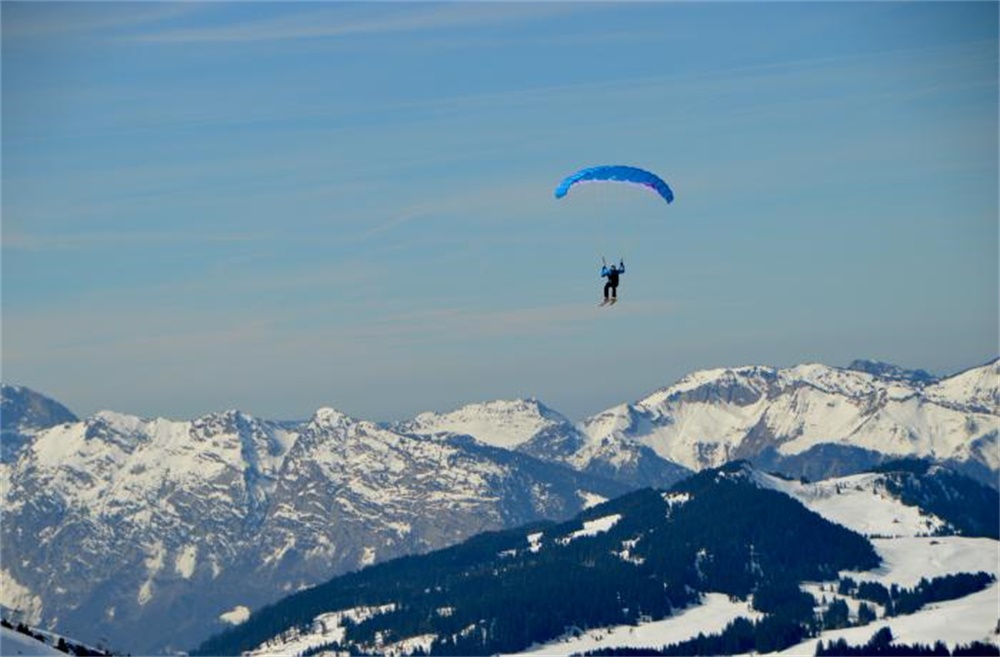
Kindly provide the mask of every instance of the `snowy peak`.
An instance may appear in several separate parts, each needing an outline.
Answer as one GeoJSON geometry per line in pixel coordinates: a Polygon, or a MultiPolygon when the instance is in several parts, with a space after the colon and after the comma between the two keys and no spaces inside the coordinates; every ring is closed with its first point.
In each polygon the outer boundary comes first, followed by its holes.
{"type": "Polygon", "coordinates": [[[733,367],[698,371],[687,375],[674,384],[658,391],[638,402],[636,406],[645,409],[654,409],[665,404],[682,402],[695,403],[723,403],[741,406],[751,405],[770,392],[778,380],[778,369],[760,366],[733,367]]]}
{"type": "Polygon", "coordinates": [[[466,405],[454,411],[442,414],[431,412],[422,413],[411,421],[402,425],[401,429],[411,433],[436,436],[460,434],[469,435],[486,444],[507,449],[516,449],[530,442],[542,433],[555,427],[567,427],[571,424],[566,418],[535,399],[519,399],[515,400],[500,400],[466,405]]]}
{"type": "Polygon", "coordinates": [[[320,445],[326,444],[337,450],[338,445],[342,446],[349,437],[356,432],[360,424],[358,421],[344,413],[331,407],[322,407],[315,412],[310,420],[302,424],[297,431],[296,452],[307,451],[315,449],[320,445]]]}
{"type": "Polygon", "coordinates": [[[807,385],[823,392],[854,398],[869,396],[875,392],[878,386],[874,376],[815,363],[808,363],[782,369],[760,366],[750,366],[700,371],[687,375],[674,384],[658,391],[635,404],[639,408],[654,412],[664,406],[682,403],[695,403],[747,407],[807,385]]]}
{"type": "Polygon", "coordinates": [[[315,412],[311,420],[311,424],[319,428],[328,430],[333,429],[344,429],[356,423],[354,419],[347,415],[331,407],[322,407],[315,412]]]}

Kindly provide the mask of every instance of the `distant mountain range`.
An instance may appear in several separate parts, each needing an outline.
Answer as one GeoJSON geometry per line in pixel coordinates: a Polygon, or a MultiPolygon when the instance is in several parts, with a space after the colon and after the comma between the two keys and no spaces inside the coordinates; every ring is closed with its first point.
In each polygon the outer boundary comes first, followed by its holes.
{"type": "Polygon", "coordinates": [[[996,486],[1000,365],[994,362],[942,380],[881,364],[857,362],[843,369],[810,364],[788,369],[748,367],[697,372],[640,400],[574,423],[537,400],[494,401],[387,425],[358,420],[327,407],[305,422],[273,422],[230,410],[190,421],[139,418],[106,411],[81,420],[59,404],[25,388],[3,385],[2,502],[0,604],[20,610],[30,621],[92,642],[102,638],[120,649],[146,654],[184,648],[269,602],[342,573],[399,556],[436,550],[478,534],[543,520],[565,520],[594,505],[640,487],[668,488],[694,472],[739,458],[794,477],[820,478],[856,472],[898,457],[927,458],[996,486]]]}
{"type": "Polygon", "coordinates": [[[941,461],[995,486],[1000,459],[997,448],[1000,410],[1000,363],[994,362],[938,381],[914,383],[894,368],[841,369],[812,364],[786,369],[747,367],[696,372],[634,404],[621,405],[584,421],[583,428],[592,445],[618,444],[647,446],[660,457],[694,470],[717,466],[734,459],[751,459],[755,464],[791,475],[817,478],[859,471],[886,459],[911,456],[941,461]],[[888,379],[870,371],[891,371],[888,379]]]}
{"type": "Polygon", "coordinates": [[[576,514],[588,503],[625,492],[625,486],[464,438],[437,440],[399,433],[322,408],[310,421],[290,427],[230,411],[187,422],[142,419],[105,412],[82,421],[59,425],[36,435],[13,465],[3,464],[2,587],[5,607],[19,609],[36,625],[57,620],[61,630],[88,642],[104,637],[111,645],[142,654],[185,648],[174,643],[177,636],[203,636],[229,618],[328,577],[390,558],[449,545],[482,531],[576,514]]]}

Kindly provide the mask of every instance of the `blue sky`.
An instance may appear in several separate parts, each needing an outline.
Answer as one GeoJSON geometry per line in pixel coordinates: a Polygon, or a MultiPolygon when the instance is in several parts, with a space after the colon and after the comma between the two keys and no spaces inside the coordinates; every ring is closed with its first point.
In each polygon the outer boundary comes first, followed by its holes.
{"type": "Polygon", "coordinates": [[[644,395],[695,369],[749,364],[846,363],[863,356],[946,374],[983,363],[998,353],[998,4],[993,2],[394,3],[2,3],[2,375],[5,382],[32,386],[85,415],[103,409],[180,419],[234,407],[267,418],[302,418],[324,404],[365,419],[390,420],[482,400],[534,396],[575,420],[644,395]],[[658,172],[677,194],[672,206],[641,190],[613,185],[580,186],[558,202],[551,194],[562,177],[579,168],[604,163],[632,164],[658,172]],[[627,259],[617,307],[598,309],[600,256],[627,259]]]}

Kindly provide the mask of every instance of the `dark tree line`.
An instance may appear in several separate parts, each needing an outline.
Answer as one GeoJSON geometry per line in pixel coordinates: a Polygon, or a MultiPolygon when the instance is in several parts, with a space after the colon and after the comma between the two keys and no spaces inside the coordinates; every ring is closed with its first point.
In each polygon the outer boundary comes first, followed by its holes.
{"type": "MultiPolygon", "coordinates": [[[[846,601],[840,598],[834,599],[817,619],[814,614],[815,599],[794,583],[778,581],[765,581],[754,594],[753,607],[768,615],[754,623],[742,617],[732,622],[719,634],[707,635],[700,633],[697,637],[671,645],[638,649],[613,649],[593,651],[587,655],[648,655],[691,656],[774,652],[793,646],[822,631],[853,626],[846,601]]],[[[840,594],[864,599],[895,609],[898,615],[913,613],[929,603],[960,598],[983,589],[996,579],[990,574],[980,572],[975,574],[963,573],[922,580],[913,589],[887,588],[878,583],[864,582],[860,584],[848,578],[841,578],[839,585],[840,594]]],[[[977,643],[957,647],[953,654],[941,641],[933,646],[901,646],[892,644],[891,630],[883,628],[865,646],[849,647],[843,639],[818,646],[816,655],[993,655],[994,645],[977,643]]],[[[856,625],[864,625],[875,620],[878,615],[869,604],[861,602],[856,625]]]]}
{"type": "Polygon", "coordinates": [[[994,575],[981,571],[976,573],[957,573],[936,577],[932,579],[922,578],[914,588],[902,588],[895,584],[888,587],[876,582],[857,582],[850,578],[844,577],[839,580],[838,593],[876,603],[886,608],[886,616],[892,616],[912,614],[928,604],[961,598],[984,589],[995,581],[994,575]]]}
{"type": "Polygon", "coordinates": [[[884,627],[875,633],[865,645],[851,646],[842,638],[825,644],[821,640],[817,645],[815,653],[817,657],[920,657],[985,656],[1000,656],[1000,651],[995,644],[978,641],[956,646],[955,650],[949,650],[944,642],[938,641],[931,645],[893,643],[893,636],[890,628],[884,627]]]}

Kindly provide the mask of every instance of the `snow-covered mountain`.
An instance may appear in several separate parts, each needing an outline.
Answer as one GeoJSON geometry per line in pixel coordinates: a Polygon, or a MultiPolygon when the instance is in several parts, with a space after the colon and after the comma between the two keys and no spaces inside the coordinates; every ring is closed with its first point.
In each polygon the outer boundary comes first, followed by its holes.
{"type": "Polygon", "coordinates": [[[190,421],[150,420],[110,412],[43,430],[21,449],[17,462],[3,469],[3,564],[0,574],[1,603],[41,626],[55,626],[84,640],[104,638],[119,649],[148,654],[186,647],[175,643],[175,637],[198,638],[289,592],[378,561],[448,545],[472,535],[544,518],[568,517],[592,502],[624,491],[623,487],[521,454],[460,439],[435,440],[403,434],[323,408],[305,423],[290,425],[261,420],[233,410],[190,421]]]}
{"type": "MultiPolygon", "coordinates": [[[[757,622],[771,615],[771,631],[778,625],[787,654],[813,654],[817,642],[846,636],[862,644],[879,628],[889,626],[908,641],[944,641],[951,647],[975,641],[996,645],[998,585],[997,492],[937,467],[918,467],[912,462],[898,462],[881,470],[812,483],[780,478],[739,462],[697,474],[666,491],[641,490],[597,506],[564,523],[542,523],[482,537],[425,557],[394,562],[293,595],[200,647],[204,654],[285,655],[326,650],[402,656],[417,650],[465,654],[527,653],[564,656],[594,649],[655,648],[695,638],[698,633],[718,634],[739,616],[757,622]],[[848,580],[913,589],[926,580],[959,573],[983,573],[994,579],[925,608],[892,611],[866,594],[844,589],[848,580]],[[948,510],[933,500],[934,495],[977,506],[977,490],[990,498],[982,506],[993,517],[991,535],[956,532],[948,510]],[[812,630],[828,631],[791,647],[787,637],[796,635],[785,605],[798,592],[807,600],[801,622],[812,630]],[[814,624],[814,618],[828,615],[834,602],[847,602],[843,623],[814,624]],[[937,491],[925,498],[927,508],[906,503],[909,489],[937,491]],[[766,590],[780,591],[778,609],[764,600],[766,590]],[[861,619],[860,605],[869,605],[870,621],[861,619]],[[492,595],[480,594],[486,578],[492,595]],[[648,585],[655,595],[643,597],[648,585]]],[[[756,633],[757,646],[769,638],[766,624],[756,633]]]]}
{"type": "Polygon", "coordinates": [[[622,446],[646,446],[662,458],[697,471],[736,459],[749,459],[762,466],[812,478],[857,471],[887,458],[916,457],[947,462],[995,486],[1000,463],[997,432],[1000,425],[1000,360],[927,385],[891,373],[888,377],[863,371],[810,364],[784,369],[756,366],[697,371],[633,404],[624,404],[584,420],[582,428],[589,441],[581,454],[599,441],[622,446]]]}
{"type": "Polygon", "coordinates": [[[501,400],[467,405],[448,413],[424,412],[413,419],[399,425],[401,430],[427,435],[444,435],[467,434],[486,444],[507,449],[533,450],[553,454],[571,453],[580,447],[583,439],[567,418],[535,399],[501,400]],[[544,439],[557,435],[565,435],[566,439],[551,446],[544,439]]]}
{"type": "Polygon", "coordinates": [[[123,649],[146,653],[166,649],[181,629],[189,646],[224,622],[235,622],[272,599],[334,575],[397,556],[449,545],[474,534],[543,518],[565,518],[589,505],[638,486],[668,487],[689,473],[742,457],[765,469],[818,480],[832,474],[855,473],[887,459],[914,456],[949,464],[996,487],[1000,414],[1000,360],[938,381],[877,363],[835,368],[812,364],[792,368],[744,367],[695,372],[637,402],[618,406],[576,423],[534,399],[472,404],[448,413],[424,413],[409,421],[387,426],[355,419],[332,409],[320,409],[308,422],[277,423],[230,410],[190,421],[144,419],[106,411],[80,421],[56,402],[21,388],[3,386],[4,459],[0,464],[2,503],[0,605],[21,610],[28,619],[92,640],[101,635],[123,649]]]}
{"type": "Polygon", "coordinates": [[[426,412],[398,425],[399,430],[429,437],[467,435],[479,442],[529,454],[545,461],[567,465],[576,470],[619,481],[631,487],[652,486],[668,486],[690,473],[688,469],[662,458],[647,446],[632,441],[608,440],[603,437],[592,439],[578,426],[562,415],[534,399],[520,400],[502,400],[467,405],[447,413],[426,412]]]}
{"type": "Polygon", "coordinates": [[[55,401],[25,387],[0,384],[0,463],[12,462],[24,444],[40,431],[61,423],[74,422],[78,419],[69,409],[55,401]]]}
{"type": "Polygon", "coordinates": [[[860,471],[889,458],[916,457],[945,462],[995,487],[1000,466],[1000,359],[939,381],[922,370],[912,371],[873,361],[856,361],[845,369],[810,363],[786,369],[755,366],[698,371],[633,403],[625,403],[575,423],[535,400],[498,401],[468,405],[447,413],[425,413],[399,427],[403,431],[429,436],[466,434],[483,443],[513,449],[635,486],[668,486],[689,472],[720,465],[734,459],[748,459],[763,467],[791,475],[818,478],[860,471]]]}

